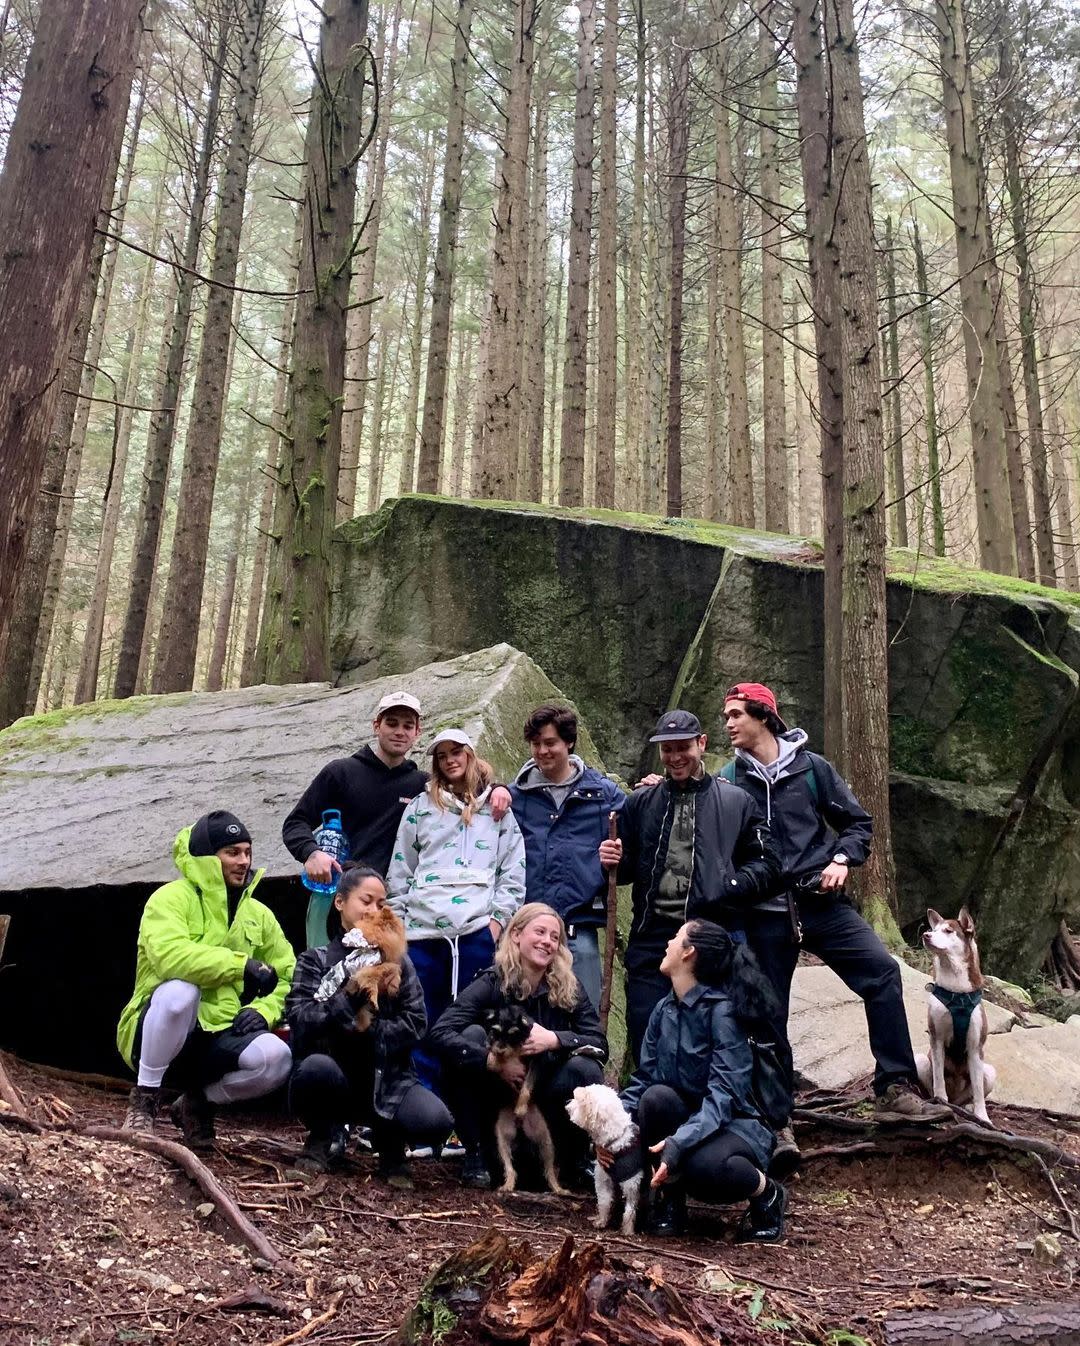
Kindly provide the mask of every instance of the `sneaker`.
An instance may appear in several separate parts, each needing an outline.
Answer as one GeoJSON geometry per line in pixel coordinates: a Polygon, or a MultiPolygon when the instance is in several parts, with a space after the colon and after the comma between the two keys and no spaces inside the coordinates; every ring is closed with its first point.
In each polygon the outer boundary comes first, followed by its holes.
{"type": "Polygon", "coordinates": [[[396,1190],[411,1191],[416,1188],[409,1169],[408,1163],[405,1159],[380,1162],[378,1169],[378,1177],[396,1190]]]}
{"type": "Polygon", "coordinates": [[[953,1120],[953,1110],[947,1105],[925,1099],[907,1082],[894,1082],[877,1098],[874,1108],[874,1120],[879,1122],[908,1123],[917,1124],[953,1120]]]}
{"type": "Polygon", "coordinates": [[[329,1153],[331,1140],[330,1134],[323,1132],[317,1134],[313,1132],[308,1135],[301,1154],[295,1162],[294,1167],[302,1172],[312,1174],[323,1174],[330,1171],[329,1153]]]}
{"type": "Polygon", "coordinates": [[[331,1128],[327,1148],[327,1160],[329,1168],[334,1169],[340,1168],[345,1162],[348,1138],[348,1129],[344,1126],[336,1126],[331,1128]]]}
{"type": "Polygon", "coordinates": [[[433,1157],[434,1151],[432,1145],[421,1145],[409,1148],[405,1151],[407,1159],[429,1159],[433,1157]]]}
{"type": "Polygon", "coordinates": [[[750,1199],[747,1211],[743,1216],[735,1235],[735,1242],[773,1243],[781,1240],[784,1232],[784,1218],[787,1206],[787,1190],[771,1178],[767,1178],[765,1187],[761,1194],[750,1199]]]}
{"type": "Polygon", "coordinates": [[[465,1155],[466,1149],[458,1137],[456,1132],[452,1132],[441,1148],[441,1156],[443,1159],[450,1158],[459,1158],[465,1155]]]}
{"type": "MultiPolygon", "coordinates": [[[[359,1125],[355,1129],[357,1147],[369,1153],[373,1153],[375,1149],[372,1128],[365,1125],[359,1125]]],[[[346,1127],[346,1132],[350,1129],[346,1127]]]]}
{"type": "Polygon", "coordinates": [[[769,1175],[775,1178],[782,1179],[797,1171],[801,1163],[801,1152],[795,1139],[792,1127],[788,1125],[781,1128],[776,1134],[776,1141],[768,1170],[769,1175]]]}
{"type": "Polygon", "coordinates": [[[177,1098],[169,1109],[172,1123],[181,1131],[183,1144],[194,1151],[207,1151],[213,1147],[215,1140],[214,1120],[216,1109],[201,1091],[188,1091],[177,1098]]]}
{"type": "Polygon", "coordinates": [[[685,1233],[686,1225],[686,1196],[681,1184],[666,1183],[654,1190],[652,1200],[646,1222],[646,1232],[657,1237],[677,1237],[685,1233]]]}
{"type": "Polygon", "coordinates": [[[490,1189],[492,1185],[491,1177],[480,1147],[466,1148],[461,1177],[462,1186],[478,1189],[490,1189]]]}
{"type": "Polygon", "coordinates": [[[160,1100],[160,1088],[136,1085],[130,1090],[128,1106],[123,1125],[124,1130],[142,1134],[153,1134],[160,1100]]]}

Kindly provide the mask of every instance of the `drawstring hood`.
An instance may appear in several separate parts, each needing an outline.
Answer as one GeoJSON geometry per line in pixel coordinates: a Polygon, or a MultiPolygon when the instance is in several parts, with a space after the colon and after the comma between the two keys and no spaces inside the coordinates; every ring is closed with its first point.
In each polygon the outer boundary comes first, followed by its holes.
{"type": "Polygon", "coordinates": [[[766,805],[766,822],[771,826],[772,819],[771,796],[773,787],[789,773],[789,767],[796,754],[808,741],[808,733],[796,727],[776,737],[778,757],[770,763],[764,763],[744,749],[735,748],[735,757],[742,761],[748,772],[762,781],[765,785],[766,805]]]}

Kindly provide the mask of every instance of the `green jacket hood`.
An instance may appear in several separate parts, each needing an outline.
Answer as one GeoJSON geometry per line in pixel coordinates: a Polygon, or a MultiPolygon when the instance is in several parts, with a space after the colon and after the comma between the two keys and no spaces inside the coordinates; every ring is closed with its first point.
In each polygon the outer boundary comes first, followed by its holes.
{"type": "MultiPolygon", "coordinates": [[[[173,859],[177,869],[186,880],[203,893],[224,898],[226,894],[226,887],[220,861],[216,855],[194,857],[189,850],[189,842],[193,826],[187,826],[178,832],[173,844],[173,859]]],[[[247,896],[252,892],[265,873],[265,869],[249,870],[243,896],[247,896]]]]}

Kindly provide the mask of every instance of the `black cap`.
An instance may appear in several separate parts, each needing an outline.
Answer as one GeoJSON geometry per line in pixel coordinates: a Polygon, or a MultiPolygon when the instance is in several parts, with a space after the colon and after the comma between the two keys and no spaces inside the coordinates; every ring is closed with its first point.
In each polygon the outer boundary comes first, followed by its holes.
{"type": "Polygon", "coordinates": [[[214,810],[198,819],[191,830],[188,845],[189,853],[193,856],[209,856],[228,846],[251,841],[251,836],[244,824],[233,814],[224,810],[214,810]]]}
{"type": "Polygon", "coordinates": [[[654,734],[650,737],[649,742],[654,743],[683,739],[700,737],[703,733],[699,719],[692,713],[682,710],[672,710],[663,715],[657,724],[654,734]]]}

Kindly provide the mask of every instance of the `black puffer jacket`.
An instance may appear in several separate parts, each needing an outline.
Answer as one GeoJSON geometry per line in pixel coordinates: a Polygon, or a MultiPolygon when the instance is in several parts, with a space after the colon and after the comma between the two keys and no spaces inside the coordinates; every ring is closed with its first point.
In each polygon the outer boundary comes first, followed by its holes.
{"type": "Polygon", "coordinates": [[[396,997],[382,996],[372,1024],[365,1034],[356,1031],[355,1011],[342,990],[322,1001],[313,998],[325,974],[349,954],[339,938],[323,948],[310,949],[299,956],[284,1011],[290,1030],[290,1046],[297,1062],[316,1053],[332,1056],[346,1071],[374,1057],[373,1105],[377,1115],[392,1120],[407,1091],[418,1081],[412,1066],[412,1050],[426,1033],[427,1023],[423,993],[417,974],[409,957],[401,959],[401,985],[396,997]]]}
{"type": "MultiPolygon", "coordinates": [[[[684,917],[722,920],[725,912],[754,904],[771,891],[780,872],[780,856],[761,809],[747,792],[707,772],[680,788],[696,791],[694,853],[684,917]]],[[[618,881],[633,883],[633,920],[631,939],[646,934],[655,920],[655,897],[666,861],[677,787],[667,779],[657,785],[636,790],[619,816],[619,829],[624,848],[618,881]]]]}

